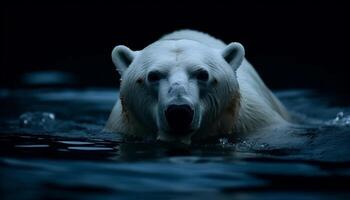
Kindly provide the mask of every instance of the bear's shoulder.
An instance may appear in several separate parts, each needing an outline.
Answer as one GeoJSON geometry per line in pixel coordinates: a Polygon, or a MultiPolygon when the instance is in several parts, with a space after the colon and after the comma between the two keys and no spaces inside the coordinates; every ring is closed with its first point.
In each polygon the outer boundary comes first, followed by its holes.
{"type": "Polygon", "coordinates": [[[244,59],[240,67],[237,71],[237,79],[239,84],[240,96],[241,96],[240,103],[239,119],[236,127],[239,132],[248,132],[252,130],[272,124],[282,124],[286,122],[291,121],[289,114],[286,109],[265,84],[251,64],[245,59],[244,59]]]}

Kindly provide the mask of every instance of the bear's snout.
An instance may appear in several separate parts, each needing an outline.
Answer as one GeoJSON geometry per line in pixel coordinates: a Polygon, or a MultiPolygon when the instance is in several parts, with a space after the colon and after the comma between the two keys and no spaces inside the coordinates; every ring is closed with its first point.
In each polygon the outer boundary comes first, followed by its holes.
{"type": "Polygon", "coordinates": [[[194,114],[194,110],[188,105],[169,105],[165,111],[165,114],[166,120],[170,129],[170,132],[174,134],[179,134],[179,135],[183,134],[187,134],[192,131],[191,130],[191,125],[193,120],[194,114]]]}

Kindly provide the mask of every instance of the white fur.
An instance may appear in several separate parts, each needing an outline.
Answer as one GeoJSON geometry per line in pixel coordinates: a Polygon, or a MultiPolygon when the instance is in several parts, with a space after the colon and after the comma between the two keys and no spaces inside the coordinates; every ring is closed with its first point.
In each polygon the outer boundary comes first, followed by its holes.
{"type": "Polygon", "coordinates": [[[240,135],[268,127],[287,124],[290,119],[288,112],[280,102],[265,85],[250,63],[244,57],[244,48],[238,43],[227,44],[204,33],[190,30],[182,30],[166,35],[159,40],[140,51],[132,51],[124,46],[117,46],[112,53],[113,60],[122,77],[120,96],[124,102],[118,101],[114,107],[105,128],[108,131],[117,132],[132,136],[156,138],[163,140],[177,140],[188,144],[192,138],[200,138],[220,134],[224,131],[228,134],[235,134],[240,135]],[[168,102],[179,103],[176,101],[187,102],[195,108],[194,128],[198,129],[194,134],[182,137],[177,137],[166,134],[162,110],[168,102]],[[209,71],[210,76],[218,80],[218,87],[208,83],[203,84],[191,79],[190,71],[195,69],[199,67],[209,71]],[[166,71],[167,78],[153,85],[145,79],[146,74],[153,70],[166,71]],[[167,92],[174,82],[180,83],[183,88],[178,89],[184,94],[182,98],[174,100],[167,96],[167,92]],[[231,97],[239,103],[231,106],[231,97]],[[206,97],[201,97],[201,93],[207,93],[206,97]],[[139,85],[135,82],[140,79],[142,81],[139,85]],[[232,107],[236,109],[226,109],[232,107]]]}

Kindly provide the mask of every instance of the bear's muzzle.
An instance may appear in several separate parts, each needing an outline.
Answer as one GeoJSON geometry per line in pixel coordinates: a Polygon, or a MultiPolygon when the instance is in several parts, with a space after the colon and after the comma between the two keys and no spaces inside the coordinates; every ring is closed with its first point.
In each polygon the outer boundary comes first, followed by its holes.
{"type": "Polygon", "coordinates": [[[187,134],[191,132],[192,123],[194,116],[194,110],[188,105],[169,105],[165,111],[165,114],[166,120],[170,129],[170,133],[178,135],[183,135],[187,134]]]}

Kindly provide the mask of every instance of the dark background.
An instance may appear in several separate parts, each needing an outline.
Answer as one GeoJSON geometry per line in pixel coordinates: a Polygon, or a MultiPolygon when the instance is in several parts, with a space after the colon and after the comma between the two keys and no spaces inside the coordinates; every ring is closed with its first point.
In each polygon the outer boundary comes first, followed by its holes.
{"type": "Polygon", "coordinates": [[[258,71],[268,86],[274,89],[299,88],[312,88],[328,90],[342,90],[349,91],[348,60],[344,60],[347,54],[345,41],[346,37],[345,29],[348,25],[347,15],[348,7],[343,2],[291,2],[281,1],[280,3],[253,1],[242,3],[242,1],[179,1],[117,1],[73,2],[51,1],[47,2],[33,1],[12,1],[1,6],[1,87],[26,87],[26,83],[23,79],[23,74],[34,71],[49,70],[55,70],[67,72],[73,75],[75,82],[72,86],[110,86],[114,87],[118,85],[118,76],[110,58],[110,53],[113,47],[118,44],[124,44],[135,50],[143,48],[164,34],[178,29],[189,28],[209,33],[225,42],[238,41],[246,47],[246,56],[258,71]]]}

